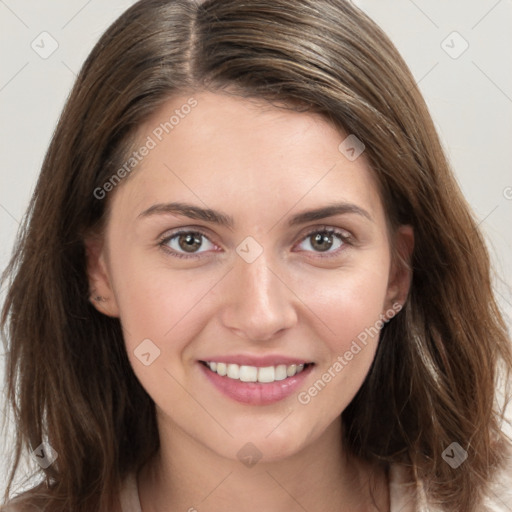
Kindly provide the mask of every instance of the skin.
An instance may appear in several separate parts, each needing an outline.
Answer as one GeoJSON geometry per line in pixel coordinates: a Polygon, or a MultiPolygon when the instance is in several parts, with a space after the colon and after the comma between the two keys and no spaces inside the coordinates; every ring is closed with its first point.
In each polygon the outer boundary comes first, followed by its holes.
{"type": "MultiPolygon", "coordinates": [[[[315,364],[300,391],[307,390],[348,349],[359,334],[379,320],[394,304],[404,304],[410,284],[410,272],[391,261],[391,246],[395,243],[406,260],[412,250],[413,234],[407,225],[390,235],[375,180],[364,154],[350,162],[337,148],[346,136],[317,114],[296,112],[228,94],[204,92],[192,94],[199,104],[142,160],[130,177],[109,194],[111,212],[103,235],[87,240],[90,288],[105,299],[94,303],[101,313],[121,318],[127,351],[135,374],[155,402],[162,449],[139,473],[138,482],[143,511],[198,510],[283,511],[376,510],[369,488],[380,510],[389,509],[386,475],[349,456],[341,443],[342,428],[340,415],[362,385],[377,348],[378,336],[370,337],[366,345],[306,406],[298,402],[297,393],[272,405],[246,405],[222,395],[204,376],[198,362],[219,354],[277,354],[303,358],[315,364]],[[139,216],[152,205],[176,201],[221,211],[235,220],[232,228],[168,213],[139,216]],[[160,241],[180,228],[205,232],[196,251],[200,258],[180,259],[165,251],[160,241]],[[286,222],[296,213],[342,201],[356,205],[370,216],[347,213],[291,227],[286,222]],[[264,251],[254,262],[248,264],[235,250],[248,235],[254,238],[264,251]],[[160,356],[145,367],[133,352],[144,339],[149,339],[160,349],[160,356]],[[328,226],[350,236],[345,244],[333,235],[326,253],[314,243],[314,235],[328,226]],[[262,459],[250,469],[240,462],[236,453],[249,441],[262,453],[262,459]]],[[[171,98],[138,132],[140,145],[192,95],[171,98]]],[[[166,247],[188,255],[176,236],[166,247]]]]}

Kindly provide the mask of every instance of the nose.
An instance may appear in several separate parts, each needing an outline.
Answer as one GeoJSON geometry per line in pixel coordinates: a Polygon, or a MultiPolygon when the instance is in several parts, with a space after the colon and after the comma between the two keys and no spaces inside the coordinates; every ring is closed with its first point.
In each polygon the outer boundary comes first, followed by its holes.
{"type": "Polygon", "coordinates": [[[294,305],[295,295],[286,282],[266,256],[265,251],[254,261],[250,264],[238,257],[234,267],[224,284],[225,288],[221,294],[226,298],[223,303],[221,317],[224,326],[243,338],[252,341],[268,341],[295,325],[297,321],[296,309],[294,305]]]}

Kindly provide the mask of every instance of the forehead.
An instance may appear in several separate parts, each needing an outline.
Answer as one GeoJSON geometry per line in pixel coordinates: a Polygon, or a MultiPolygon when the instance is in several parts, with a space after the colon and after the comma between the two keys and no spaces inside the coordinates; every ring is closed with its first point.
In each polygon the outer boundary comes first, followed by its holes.
{"type": "Polygon", "coordinates": [[[230,209],[235,217],[249,212],[258,213],[259,217],[284,213],[295,205],[303,207],[342,201],[356,202],[378,217],[381,207],[373,172],[363,154],[352,162],[338,147],[349,135],[336,128],[321,115],[276,107],[262,100],[247,99],[232,95],[203,92],[170,98],[139,128],[135,148],[144,149],[131,178],[116,191],[115,202],[134,212],[148,207],[153,203],[179,200],[200,203],[223,210],[230,209]]]}

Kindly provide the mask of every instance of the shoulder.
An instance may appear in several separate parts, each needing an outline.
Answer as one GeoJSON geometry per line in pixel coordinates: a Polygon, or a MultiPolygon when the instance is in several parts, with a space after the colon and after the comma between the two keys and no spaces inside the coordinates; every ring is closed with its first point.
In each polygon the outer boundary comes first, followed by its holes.
{"type": "Polygon", "coordinates": [[[122,484],[119,497],[120,506],[122,512],[142,512],[140,502],[138,491],[137,477],[136,473],[132,472],[127,475],[122,484]]]}
{"type": "Polygon", "coordinates": [[[5,504],[0,504],[0,512],[39,512],[45,509],[48,502],[48,494],[45,482],[38,482],[32,487],[21,490],[5,504]]]}
{"type": "Polygon", "coordinates": [[[512,449],[508,449],[506,463],[501,469],[497,471],[493,480],[490,484],[483,503],[485,512],[510,512],[512,509],[512,449]]]}
{"type": "MultiPolygon", "coordinates": [[[[389,476],[390,512],[442,512],[441,508],[430,503],[422,481],[415,480],[410,470],[401,464],[393,464],[390,468],[389,476]]],[[[493,479],[489,484],[484,496],[480,512],[512,512],[512,448],[507,448],[506,453],[506,458],[502,467],[496,471],[493,479]]]]}
{"type": "Polygon", "coordinates": [[[37,512],[43,509],[35,503],[29,500],[25,499],[14,499],[4,505],[0,506],[0,512],[37,512]]]}
{"type": "Polygon", "coordinates": [[[43,503],[41,499],[39,499],[22,495],[18,497],[13,499],[4,505],[0,505],[0,512],[40,512],[43,508],[43,503]]]}
{"type": "MultiPolygon", "coordinates": [[[[35,487],[24,491],[14,497],[4,504],[0,504],[0,512],[39,512],[48,510],[50,500],[54,501],[41,484],[35,487]]],[[[110,512],[141,512],[138,495],[136,475],[131,473],[121,481],[117,498],[110,512]]],[[[50,506],[50,511],[54,508],[50,506]]]]}

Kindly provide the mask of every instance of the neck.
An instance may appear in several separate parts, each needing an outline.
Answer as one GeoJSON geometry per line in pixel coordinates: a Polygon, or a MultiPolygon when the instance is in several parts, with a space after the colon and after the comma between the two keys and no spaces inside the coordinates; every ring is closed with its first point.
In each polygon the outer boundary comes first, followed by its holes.
{"type": "Polygon", "coordinates": [[[143,512],[169,512],[174,510],[219,512],[227,510],[237,510],[241,512],[254,512],[262,510],[273,512],[285,510],[301,512],[348,511],[355,512],[383,511],[389,509],[387,482],[383,471],[370,477],[369,465],[346,455],[343,449],[341,420],[333,423],[319,438],[291,456],[284,459],[265,462],[261,461],[252,466],[246,466],[235,457],[231,459],[223,457],[201,444],[173,425],[161,425],[160,432],[161,447],[158,453],[139,473],[139,494],[143,512]]]}

